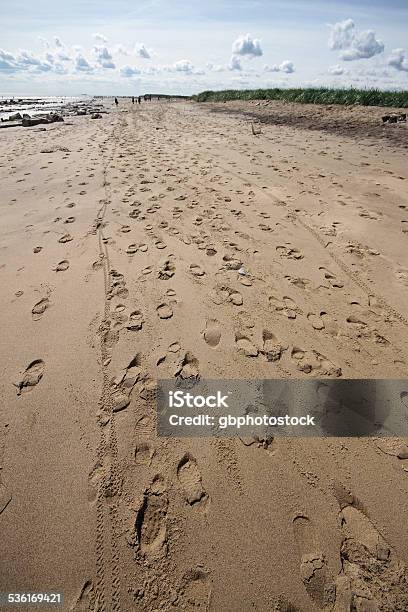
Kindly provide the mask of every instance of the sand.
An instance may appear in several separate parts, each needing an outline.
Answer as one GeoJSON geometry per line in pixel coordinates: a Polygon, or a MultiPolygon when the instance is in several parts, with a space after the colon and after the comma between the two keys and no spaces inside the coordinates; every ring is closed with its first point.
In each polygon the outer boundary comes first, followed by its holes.
{"type": "Polygon", "coordinates": [[[1,179],[0,492],[1,559],[0,590],[63,591],[63,610],[119,612],[181,609],[220,612],[314,610],[408,610],[407,466],[405,440],[353,439],[164,439],[155,434],[155,379],[176,376],[218,378],[405,378],[407,373],[408,307],[408,172],[406,162],[406,124],[374,127],[382,109],[374,109],[367,137],[349,127],[364,124],[371,109],[325,109],[330,130],[326,128],[323,110],[274,103],[275,121],[266,108],[244,103],[202,105],[186,102],[153,102],[134,106],[124,102],[98,120],[79,116],[43,129],[11,128],[1,132],[1,179]],[[264,123],[252,133],[251,122],[260,108],[264,123]],[[295,117],[308,113],[307,125],[295,117]]]}

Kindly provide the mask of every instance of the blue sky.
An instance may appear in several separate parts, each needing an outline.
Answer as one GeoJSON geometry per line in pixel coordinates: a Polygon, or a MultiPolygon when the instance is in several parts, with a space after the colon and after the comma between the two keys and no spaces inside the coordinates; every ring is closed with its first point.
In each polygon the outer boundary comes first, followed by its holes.
{"type": "Polygon", "coordinates": [[[330,2],[303,0],[191,0],[187,2],[164,0],[68,0],[64,3],[47,0],[32,2],[13,0],[3,11],[0,26],[0,94],[7,95],[137,94],[146,92],[193,93],[206,89],[320,85],[395,88],[408,88],[408,0],[356,0],[352,2],[330,2]]]}

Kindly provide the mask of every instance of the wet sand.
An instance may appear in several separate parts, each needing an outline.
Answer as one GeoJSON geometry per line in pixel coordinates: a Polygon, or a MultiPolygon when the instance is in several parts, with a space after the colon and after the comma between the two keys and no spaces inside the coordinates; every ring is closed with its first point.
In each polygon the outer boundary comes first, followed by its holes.
{"type": "MultiPolygon", "coordinates": [[[[155,379],[176,377],[239,378],[405,378],[407,374],[408,306],[408,175],[405,150],[406,124],[386,126],[399,132],[394,139],[300,124],[294,121],[263,120],[259,136],[251,133],[254,105],[239,103],[217,105],[162,101],[138,105],[123,104],[98,120],[78,116],[42,131],[35,128],[2,129],[0,141],[1,218],[0,243],[1,312],[0,524],[2,543],[0,590],[61,591],[65,596],[63,610],[138,611],[172,610],[259,611],[371,610],[398,611],[408,610],[407,537],[408,450],[403,439],[338,439],[210,440],[157,438],[155,431],[155,379]]],[[[344,124],[362,121],[361,109],[336,110],[344,124]]],[[[278,115],[312,113],[311,107],[282,108],[278,115]]]]}

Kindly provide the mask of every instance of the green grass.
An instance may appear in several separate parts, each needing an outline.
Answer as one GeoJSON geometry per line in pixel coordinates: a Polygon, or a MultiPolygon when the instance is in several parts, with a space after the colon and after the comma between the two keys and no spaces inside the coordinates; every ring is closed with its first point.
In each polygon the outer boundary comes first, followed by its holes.
{"type": "Polygon", "coordinates": [[[280,100],[291,102],[314,104],[330,104],[349,105],[376,106],[395,107],[404,108],[408,107],[408,91],[383,91],[375,89],[369,89],[363,90],[351,88],[347,89],[317,88],[310,88],[304,89],[300,88],[286,89],[273,88],[273,89],[240,90],[206,91],[192,97],[199,102],[219,102],[235,100],[280,100]]]}

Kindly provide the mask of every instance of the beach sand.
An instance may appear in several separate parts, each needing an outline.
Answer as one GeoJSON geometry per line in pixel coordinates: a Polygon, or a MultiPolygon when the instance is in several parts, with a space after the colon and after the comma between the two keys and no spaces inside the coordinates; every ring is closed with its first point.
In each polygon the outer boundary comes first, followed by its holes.
{"type": "Polygon", "coordinates": [[[305,107],[281,104],[154,102],[133,106],[122,101],[99,120],[78,116],[48,127],[2,129],[0,144],[1,215],[0,466],[1,591],[64,592],[63,610],[100,611],[210,610],[214,612],[347,610],[396,612],[408,609],[408,504],[408,450],[403,439],[275,439],[262,442],[234,439],[165,439],[155,434],[154,380],[178,376],[212,378],[406,378],[408,354],[408,173],[406,161],[407,124],[381,125],[382,109],[305,107]]]}

